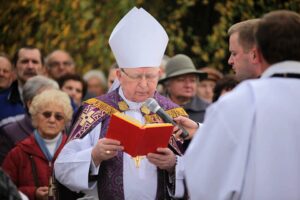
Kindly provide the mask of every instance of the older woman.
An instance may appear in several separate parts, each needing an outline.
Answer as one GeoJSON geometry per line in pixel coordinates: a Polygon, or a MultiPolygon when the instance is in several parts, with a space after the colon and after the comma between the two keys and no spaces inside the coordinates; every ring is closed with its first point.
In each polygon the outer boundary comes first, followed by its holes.
{"type": "Polygon", "coordinates": [[[32,119],[32,123],[35,128],[32,135],[19,143],[15,148],[11,150],[5,159],[2,166],[4,170],[8,173],[13,181],[21,192],[25,193],[30,199],[43,199],[47,198],[49,191],[48,187],[49,185],[49,181],[52,177],[53,163],[66,141],[66,135],[62,133],[66,124],[70,121],[72,114],[72,108],[70,104],[70,99],[66,93],[58,90],[47,90],[34,97],[29,109],[32,119]]]}
{"type": "Polygon", "coordinates": [[[26,112],[23,118],[11,123],[4,126],[0,128],[0,165],[1,165],[5,157],[12,148],[19,142],[27,137],[33,133],[34,128],[32,125],[31,118],[29,114],[29,108],[32,101],[35,96],[45,90],[50,89],[59,89],[58,83],[51,79],[41,75],[37,75],[27,80],[24,85],[22,94],[24,102],[26,112]]]}

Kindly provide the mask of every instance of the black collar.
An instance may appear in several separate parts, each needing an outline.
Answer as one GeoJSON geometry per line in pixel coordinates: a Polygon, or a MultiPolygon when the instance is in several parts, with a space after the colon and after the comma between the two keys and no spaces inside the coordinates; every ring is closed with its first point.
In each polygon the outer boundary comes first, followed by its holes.
{"type": "Polygon", "coordinates": [[[276,73],[278,74],[274,74],[270,77],[275,77],[290,78],[300,78],[300,74],[294,73],[276,73]]]}

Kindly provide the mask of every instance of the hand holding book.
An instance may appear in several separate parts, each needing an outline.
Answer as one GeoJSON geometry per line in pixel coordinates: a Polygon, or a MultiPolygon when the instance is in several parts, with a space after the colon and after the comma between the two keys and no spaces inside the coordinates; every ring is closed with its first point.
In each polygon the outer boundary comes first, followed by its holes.
{"type": "Polygon", "coordinates": [[[117,140],[121,142],[124,147],[124,151],[129,154],[133,157],[146,155],[151,152],[157,152],[157,148],[162,147],[162,148],[167,147],[170,138],[173,131],[173,125],[168,123],[161,123],[149,124],[143,125],[135,119],[127,115],[120,113],[114,113],[111,117],[108,129],[106,136],[108,138],[117,140]]]}
{"type": "Polygon", "coordinates": [[[122,151],[124,148],[125,147],[121,146],[120,141],[119,141],[112,139],[104,138],[100,138],[97,143],[93,149],[91,154],[93,161],[96,166],[98,166],[102,161],[110,159],[115,156],[117,155],[118,151],[122,151]]]}

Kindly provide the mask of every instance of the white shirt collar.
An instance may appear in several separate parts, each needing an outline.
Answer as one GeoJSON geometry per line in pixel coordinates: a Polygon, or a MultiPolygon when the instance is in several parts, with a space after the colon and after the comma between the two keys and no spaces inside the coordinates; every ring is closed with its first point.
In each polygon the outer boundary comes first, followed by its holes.
{"type": "Polygon", "coordinates": [[[134,102],[129,100],[125,98],[122,88],[121,86],[119,89],[119,95],[122,97],[129,107],[130,110],[139,110],[143,104],[145,102],[141,102],[137,103],[139,102],[134,102]]]}
{"type": "Polygon", "coordinates": [[[289,73],[293,73],[300,74],[300,62],[296,61],[283,61],[285,62],[280,62],[273,65],[272,65],[264,71],[261,77],[262,78],[266,78],[270,77],[275,74],[289,73]]]}

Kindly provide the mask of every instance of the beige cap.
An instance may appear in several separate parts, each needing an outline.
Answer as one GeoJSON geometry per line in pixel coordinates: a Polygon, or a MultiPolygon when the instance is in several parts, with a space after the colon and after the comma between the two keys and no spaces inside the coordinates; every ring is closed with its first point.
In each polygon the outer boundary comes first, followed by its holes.
{"type": "Polygon", "coordinates": [[[158,83],[162,83],[167,80],[171,78],[183,75],[190,74],[195,74],[201,79],[208,77],[206,76],[208,75],[204,72],[203,72],[196,70],[195,66],[191,58],[186,55],[182,54],[178,54],[173,57],[167,62],[165,70],[166,76],[158,81],[160,82],[158,83]]]}

